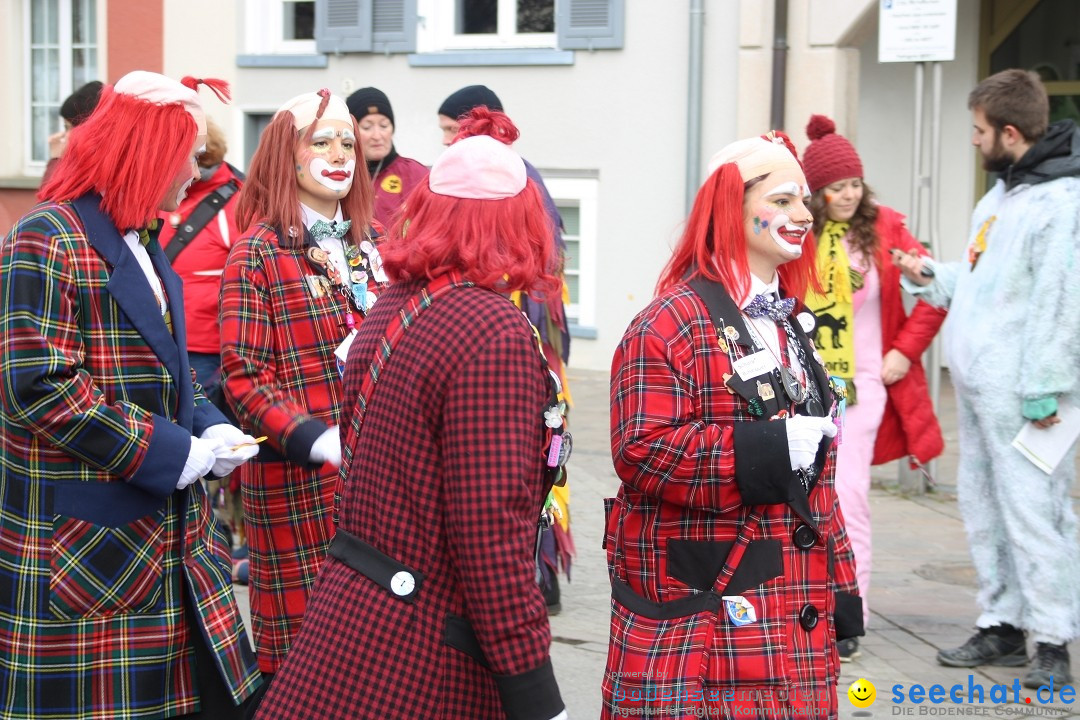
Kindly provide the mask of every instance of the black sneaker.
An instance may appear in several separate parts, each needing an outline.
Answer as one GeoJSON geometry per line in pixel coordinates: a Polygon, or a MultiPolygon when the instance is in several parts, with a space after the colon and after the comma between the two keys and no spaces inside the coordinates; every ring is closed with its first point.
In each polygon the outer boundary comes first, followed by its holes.
{"type": "Polygon", "coordinates": [[[1023,687],[1037,689],[1042,686],[1052,687],[1055,691],[1072,682],[1070,671],[1070,660],[1067,646],[1047,643],[1037,643],[1032,669],[1028,672],[1023,681],[1023,687]]]}
{"type": "Polygon", "coordinates": [[[851,662],[861,656],[858,638],[848,638],[837,642],[840,662],[844,663],[851,662]]]}
{"type": "Polygon", "coordinates": [[[993,665],[1014,667],[1027,664],[1028,660],[1024,631],[1010,625],[1001,625],[988,628],[981,628],[960,647],[938,651],[937,660],[939,664],[951,667],[974,667],[982,665],[993,665]]]}

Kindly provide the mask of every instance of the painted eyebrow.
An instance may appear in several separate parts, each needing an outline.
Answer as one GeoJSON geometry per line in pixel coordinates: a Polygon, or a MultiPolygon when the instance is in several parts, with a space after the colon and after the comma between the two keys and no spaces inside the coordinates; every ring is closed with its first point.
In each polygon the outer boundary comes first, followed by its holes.
{"type": "Polygon", "coordinates": [[[330,127],[315,131],[312,135],[312,140],[333,139],[336,135],[336,130],[331,127],[330,127]]]}
{"type": "Polygon", "coordinates": [[[343,129],[342,134],[342,139],[355,140],[355,137],[351,129],[343,129]]]}
{"type": "Polygon", "coordinates": [[[784,195],[803,196],[803,189],[794,180],[781,184],[772,189],[765,194],[765,197],[770,197],[780,195],[784,195]]]}

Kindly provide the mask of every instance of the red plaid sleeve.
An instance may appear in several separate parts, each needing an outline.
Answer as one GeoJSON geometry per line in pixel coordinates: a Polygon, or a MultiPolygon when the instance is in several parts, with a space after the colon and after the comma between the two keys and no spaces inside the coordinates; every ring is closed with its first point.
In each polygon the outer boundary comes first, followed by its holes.
{"type": "Polygon", "coordinates": [[[733,426],[705,422],[693,401],[701,390],[695,388],[691,364],[708,362],[692,344],[688,318],[696,317],[690,296],[681,295],[668,302],[655,304],[632,323],[613,357],[611,393],[611,443],[616,472],[626,484],[643,493],[678,505],[729,512],[743,504],[736,484],[733,426]]]}
{"type": "Polygon", "coordinates": [[[855,558],[842,514],[838,496],[834,495],[833,510],[833,524],[834,532],[833,536],[834,550],[832,573],[832,580],[838,591],[854,595],[859,595],[855,571],[856,571],[855,558]]]}
{"type": "Polygon", "coordinates": [[[5,312],[0,320],[0,348],[4,377],[0,390],[3,407],[14,421],[54,447],[95,468],[123,477],[145,490],[162,497],[172,494],[187,455],[176,450],[190,442],[190,433],[165,418],[128,402],[110,402],[88,369],[99,359],[99,346],[125,354],[124,374],[149,376],[162,372],[159,361],[135,334],[115,334],[87,345],[78,318],[90,305],[86,287],[103,280],[93,275],[102,260],[72,229],[75,219],[55,211],[44,211],[17,227],[4,244],[3,263],[5,312]]]}
{"type": "MultiPolygon", "coordinates": [[[[276,450],[295,462],[304,463],[312,442],[327,426],[320,421],[314,430],[305,428],[297,448],[289,448],[290,442],[298,429],[313,422],[307,410],[296,398],[297,394],[282,387],[282,380],[293,380],[295,373],[277,367],[277,360],[282,357],[274,331],[274,322],[290,322],[289,318],[279,317],[272,296],[272,269],[267,267],[275,261],[270,243],[276,236],[265,231],[245,234],[233,248],[224,272],[221,294],[221,347],[223,380],[227,398],[242,426],[268,437],[267,442],[276,450]]],[[[308,320],[301,307],[298,323],[308,320]]]]}

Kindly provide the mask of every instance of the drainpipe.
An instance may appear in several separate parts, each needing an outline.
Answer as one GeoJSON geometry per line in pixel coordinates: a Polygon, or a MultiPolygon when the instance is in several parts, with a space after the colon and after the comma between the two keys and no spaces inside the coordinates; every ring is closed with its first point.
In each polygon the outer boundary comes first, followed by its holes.
{"type": "Polygon", "coordinates": [[[700,182],[702,102],[704,0],[690,0],[689,26],[690,32],[688,71],[686,183],[686,214],[691,210],[700,182]]]}
{"type": "Polygon", "coordinates": [[[788,16],[788,0],[774,0],[774,33],[771,96],[770,129],[784,130],[786,83],[787,36],[788,16]]]}

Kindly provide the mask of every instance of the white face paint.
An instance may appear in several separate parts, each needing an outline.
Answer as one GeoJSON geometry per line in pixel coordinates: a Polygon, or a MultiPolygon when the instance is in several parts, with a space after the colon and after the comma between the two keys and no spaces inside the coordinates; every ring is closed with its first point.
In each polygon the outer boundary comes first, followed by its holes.
{"type": "Polygon", "coordinates": [[[205,151],[206,135],[202,134],[196,137],[192,147],[191,153],[166,190],[158,209],[167,212],[175,212],[186,197],[187,191],[191,184],[199,178],[199,167],[197,162],[200,155],[205,151]]]}
{"type": "Polygon", "coordinates": [[[356,160],[350,159],[343,166],[337,167],[333,166],[323,158],[317,157],[311,161],[309,168],[310,176],[323,186],[337,193],[345,193],[351,187],[356,160]]]}
{"type": "Polygon", "coordinates": [[[810,230],[812,218],[805,201],[808,191],[804,175],[794,163],[791,167],[777,170],[749,189],[744,199],[744,230],[747,243],[747,257],[751,272],[766,282],[773,277],[777,267],[798,258],[803,254],[803,243],[810,230]]]}
{"type": "MultiPolygon", "coordinates": [[[[195,182],[196,178],[194,177],[189,179],[178,189],[175,200],[176,205],[179,206],[187,196],[187,192],[191,185],[195,182]]],[[[198,160],[206,151],[206,145],[202,144],[195,152],[191,162],[198,168],[198,160]]]]}
{"type": "MultiPolygon", "coordinates": [[[[356,140],[350,122],[335,120],[320,120],[309,143],[298,146],[295,156],[300,201],[315,209],[324,201],[330,203],[336,202],[351,189],[356,161],[356,140]]],[[[324,209],[333,212],[328,205],[324,209]]]]}
{"type": "Polygon", "coordinates": [[[809,188],[792,181],[780,184],[765,193],[763,197],[768,204],[775,208],[776,212],[771,219],[763,219],[763,224],[767,222],[771,236],[780,249],[796,258],[802,256],[802,245],[811,226],[792,223],[788,208],[790,198],[801,198],[804,206],[808,204],[810,195],[809,188]]]}

